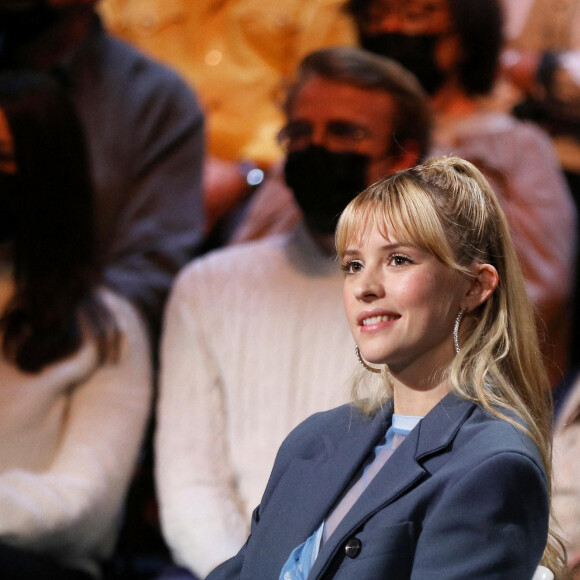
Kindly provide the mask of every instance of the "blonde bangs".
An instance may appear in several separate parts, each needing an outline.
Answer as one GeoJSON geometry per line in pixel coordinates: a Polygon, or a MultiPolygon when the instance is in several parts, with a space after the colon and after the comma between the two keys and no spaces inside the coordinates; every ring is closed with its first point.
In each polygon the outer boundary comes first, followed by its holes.
{"type": "Polygon", "coordinates": [[[341,260],[347,248],[353,245],[361,246],[374,228],[386,239],[395,239],[401,244],[415,246],[433,255],[446,265],[452,268],[462,270],[446,237],[444,227],[440,220],[431,194],[403,175],[399,174],[381,180],[368,188],[348,204],[341,216],[336,231],[336,247],[338,256],[341,260]]]}

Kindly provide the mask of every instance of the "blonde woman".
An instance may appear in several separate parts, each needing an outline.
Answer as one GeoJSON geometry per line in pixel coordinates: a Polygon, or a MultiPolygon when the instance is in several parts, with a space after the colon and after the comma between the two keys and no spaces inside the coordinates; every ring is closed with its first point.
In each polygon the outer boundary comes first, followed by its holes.
{"type": "Polygon", "coordinates": [[[488,183],[474,165],[457,158],[438,158],[380,181],[355,198],[342,214],[337,231],[337,251],[345,273],[344,301],[363,375],[356,381],[353,404],[313,416],[291,433],[282,446],[260,506],[254,513],[250,538],[240,553],[210,574],[210,580],[241,578],[294,580],[305,579],[461,579],[470,578],[530,580],[541,561],[559,576],[564,562],[557,540],[548,541],[550,505],[550,431],[549,384],[541,360],[533,318],[505,218],[488,183]]]}

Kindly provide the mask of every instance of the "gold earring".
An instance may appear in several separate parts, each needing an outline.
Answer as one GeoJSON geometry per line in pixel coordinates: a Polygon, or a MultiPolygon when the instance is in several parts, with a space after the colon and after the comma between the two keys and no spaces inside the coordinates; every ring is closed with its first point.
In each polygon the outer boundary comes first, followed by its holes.
{"type": "Polygon", "coordinates": [[[367,370],[374,373],[380,373],[381,369],[374,367],[370,366],[362,357],[358,346],[357,344],[355,347],[355,352],[358,360],[361,365],[367,370]]]}

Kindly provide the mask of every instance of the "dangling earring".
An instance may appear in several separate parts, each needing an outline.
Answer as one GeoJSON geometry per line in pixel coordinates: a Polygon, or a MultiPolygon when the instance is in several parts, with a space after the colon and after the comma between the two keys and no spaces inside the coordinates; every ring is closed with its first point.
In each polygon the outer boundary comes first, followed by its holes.
{"type": "Polygon", "coordinates": [[[362,357],[360,353],[360,351],[358,345],[356,345],[355,348],[355,352],[358,360],[361,365],[367,370],[374,373],[380,373],[381,369],[370,366],[362,357]]]}
{"type": "Polygon", "coordinates": [[[455,320],[453,332],[453,338],[454,346],[456,354],[459,354],[460,350],[458,339],[459,328],[463,315],[467,309],[462,307],[455,320]]]}

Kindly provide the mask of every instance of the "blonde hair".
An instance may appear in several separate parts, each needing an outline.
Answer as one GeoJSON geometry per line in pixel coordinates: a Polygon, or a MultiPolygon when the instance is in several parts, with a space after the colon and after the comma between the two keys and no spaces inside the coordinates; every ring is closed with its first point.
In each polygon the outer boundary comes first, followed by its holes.
{"type": "MultiPolygon", "coordinates": [[[[355,241],[360,243],[374,226],[383,236],[394,235],[399,242],[412,244],[432,254],[448,267],[470,275],[470,265],[477,263],[492,264],[498,272],[499,282],[495,292],[469,317],[476,319],[472,331],[461,335],[461,349],[446,372],[452,390],[527,433],[539,449],[549,482],[551,478],[551,389],[540,351],[534,313],[526,295],[523,275],[511,239],[506,219],[488,182],[473,164],[455,157],[441,157],[383,179],[366,189],[349,204],[341,216],[337,227],[336,240],[337,252],[341,260],[348,245],[355,241]]],[[[353,388],[354,401],[369,415],[393,396],[386,365],[381,375],[370,373],[367,381],[360,375],[353,388]]],[[[560,578],[565,578],[565,553],[558,537],[550,531],[551,536],[542,561],[560,578]]]]}

